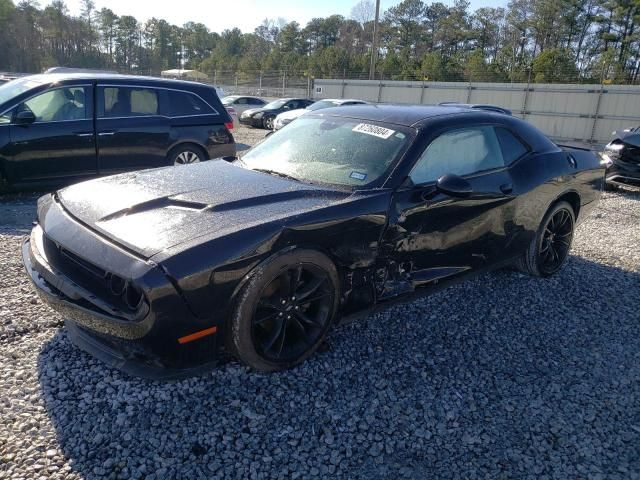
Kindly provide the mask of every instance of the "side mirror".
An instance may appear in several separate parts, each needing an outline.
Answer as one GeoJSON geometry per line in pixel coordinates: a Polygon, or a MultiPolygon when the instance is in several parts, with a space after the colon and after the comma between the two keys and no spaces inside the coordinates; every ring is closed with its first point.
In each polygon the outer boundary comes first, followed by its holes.
{"type": "Polygon", "coordinates": [[[463,198],[470,196],[473,191],[471,184],[466,180],[459,176],[451,174],[447,174],[440,177],[437,181],[436,186],[437,190],[452,197],[463,198]]]}
{"type": "Polygon", "coordinates": [[[19,125],[28,125],[33,123],[37,120],[34,114],[31,110],[22,110],[17,113],[15,117],[15,123],[19,125]]]}
{"type": "Polygon", "coordinates": [[[227,162],[231,163],[239,159],[238,158],[237,156],[223,156],[225,157],[221,157],[221,159],[227,162]]]}

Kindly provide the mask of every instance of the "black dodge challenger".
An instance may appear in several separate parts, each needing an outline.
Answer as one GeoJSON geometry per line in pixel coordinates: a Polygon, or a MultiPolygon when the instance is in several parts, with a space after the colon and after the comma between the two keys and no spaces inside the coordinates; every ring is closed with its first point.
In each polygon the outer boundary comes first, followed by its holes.
{"type": "Polygon", "coordinates": [[[531,125],[507,115],[454,107],[365,105],[328,109],[305,115],[287,128],[273,134],[232,164],[223,160],[176,168],[172,167],[118,175],[78,184],[39,199],[37,223],[22,249],[24,265],[40,296],[67,319],[67,331],[75,344],[116,367],[144,377],[174,377],[198,372],[232,355],[259,371],[274,371],[294,366],[314,353],[335,321],[436,290],[473,274],[513,264],[533,275],[544,277],[557,273],[567,258],[577,222],[587,216],[600,198],[605,170],[593,153],[585,150],[559,148],[531,125]]]}

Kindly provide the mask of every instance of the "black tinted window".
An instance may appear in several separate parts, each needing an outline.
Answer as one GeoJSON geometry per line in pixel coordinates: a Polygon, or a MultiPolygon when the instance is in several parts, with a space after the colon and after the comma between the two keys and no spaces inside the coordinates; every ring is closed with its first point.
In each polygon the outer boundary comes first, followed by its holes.
{"type": "Polygon", "coordinates": [[[256,98],[251,98],[253,99],[249,99],[249,103],[255,105],[263,105],[266,103],[261,100],[256,98]]]}
{"type": "Polygon", "coordinates": [[[106,87],[102,89],[104,101],[104,117],[121,117],[136,116],[157,115],[159,112],[159,104],[157,90],[146,88],[124,87],[106,87]]]}
{"type": "Polygon", "coordinates": [[[496,128],[496,133],[498,137],[501,147],[505,163],[508,165],[522,156],[528,151],[528,148],[516,137],[508,130],[504,128],[496,128]]]}
{"type": "Polygon", "coordinates": [[[411,178],[415,184],[434,182],[440,177],[446,174],[453,174],[461,176],[504,166],[503,156],[500,147],[494,128],[489,126],[479,126],[450,131],[443,134],[432,141],[417,162],[411,174],[411,178]]]}
{"type": "Polygon", "coordinates": [[[185,92],[171,91],[169,92],[170,104],[170,116],[185,116],[212,113],[211,108],[200,98],[192,94],[185,92]]]}

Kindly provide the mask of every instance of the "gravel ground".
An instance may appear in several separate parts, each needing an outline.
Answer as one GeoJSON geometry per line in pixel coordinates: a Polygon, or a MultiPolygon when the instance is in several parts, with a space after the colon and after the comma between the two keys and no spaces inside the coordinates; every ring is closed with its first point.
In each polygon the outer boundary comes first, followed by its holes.
{"type": "MultiPolygon", "coordinates": [[[[201,377],[170,383],[135,380],[108,368],[71,345],[57,315],[38,301],[22,271],[19,255],[20,238],[30,229],[34,196],[3,198],[0,208],[0,479],[118,478],[127,479],[219,478],[232,479],[269,478],[435,478],[640,479],[640,336],[638,308],[640,297],[640,192],[606,193],[596,212],[578,230],[573,253],[564,271],[550,280],[533,279],[511,271],[501,271],[450,288],[432,297],[396,307],[334,330],[326,350],[290,372],[266,375],[254,373],[233,362],[201,377]]],[[[263,136],[263,131],[237,132],[238,141],[251,135],[263,136]]]]}

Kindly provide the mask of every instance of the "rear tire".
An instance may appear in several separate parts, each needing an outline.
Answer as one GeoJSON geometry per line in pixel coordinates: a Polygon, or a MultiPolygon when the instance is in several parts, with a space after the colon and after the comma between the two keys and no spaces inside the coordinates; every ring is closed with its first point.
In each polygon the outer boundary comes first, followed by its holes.
{"type": "Polygon", "coordinates": [[[183,145],[175,148],[169,155],[169,164],[174,166],[179,165],[184,165],[188,164],[199,163],[206,160],[206,157],[202,149],[194,145],[183,145]]]}
{"type": "Polygon", "coordinates": [[[228,339],[231,349],[241,362],[258,371],[271,372],[290,368],[301,363],[314,353],[322,343],[334,319],[338,307],[339,293],[338,273],[332,261],[320,252],[300,249],[281,254],[259,266],[250,275],[250,279],[238,295],[230,326],[228,339]]]}
{"type": "Polygon", "coordinates": [[[562,268],[566,261],[571,247],[575,225],[575,214],[573,208],[568,202],[560,201],[552,206],[545,215],[535,236],[524,254],[518,261],[517,265],[520,270],[533,276],[548,277],[554,274],[562,268]]]}

